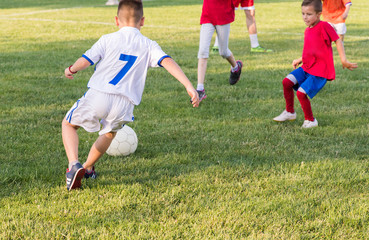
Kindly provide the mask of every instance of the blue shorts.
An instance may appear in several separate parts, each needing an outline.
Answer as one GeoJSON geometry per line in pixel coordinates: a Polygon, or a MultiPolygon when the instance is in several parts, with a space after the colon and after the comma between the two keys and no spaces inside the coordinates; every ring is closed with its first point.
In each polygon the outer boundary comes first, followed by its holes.
{"type": "Polygon", "coordinates": [[[294,77],[297,82],[293,88],[297,91],[300,86],[306,93],[310,98],[312,98],[323,88],[327,81],[327,79],[322,77],[318,77],[310,74],[306,72],[301,68],[303,67],[300,67],[290,73],[291,74],[286,77],[293,81],[293,79],[290,79],[293,74],[292,78],[294,77]]]}

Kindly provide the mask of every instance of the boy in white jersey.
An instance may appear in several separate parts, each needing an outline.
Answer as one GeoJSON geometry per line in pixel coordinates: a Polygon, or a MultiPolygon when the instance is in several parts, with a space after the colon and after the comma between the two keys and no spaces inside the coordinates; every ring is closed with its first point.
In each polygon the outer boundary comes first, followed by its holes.
{"type": "Polygon", "coordinates": [[[94,165],[106,151],[119,129],[125,124],[133,121],[133,113],[134,105],[140,104],[148,68],[162,66],[180,82],[184,85],[191,98],[193,107],[198,107],[199,103],[198,93],[176,62],[163,52],[158,44],[145,37],[139,32],[144,23],[142,2],[135,0],[123,0],[119,3],[117,17],[114,18],[119,31],[102,36],[88,51],[72,65],[65,69],[65,77],[72,79],[74,74],[96,63],[96,69],[87,85],[89,89],[82,98],[78,100],[66,115],[62,123],[62,137],[69,164],[66,175],[67,189],[71,190],[80,187],[82,178],[95,177],[94,165]],[[99,136],[91,148],[86,161],[82,166],[78,159],[78,137],[77,130],[80,126],[89,132],[99,132],[99,136]],[[100,130],[100,122],[103,128],[100,130]]]}

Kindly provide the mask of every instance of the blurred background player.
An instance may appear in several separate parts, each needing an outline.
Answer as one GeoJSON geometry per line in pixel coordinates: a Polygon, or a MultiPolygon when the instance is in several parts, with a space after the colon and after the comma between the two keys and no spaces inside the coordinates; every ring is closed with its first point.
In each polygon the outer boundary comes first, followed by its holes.
{"type": "Polygon", "coordinates": [[[230,30],[230,25],[234,20],[235,16],[234,12],[235,8],[232,0],[204,0],[203,3],[202,12],[200,22],[201,26],[200,35],[200,39],[198,55],[198,76],[197,93],[198,91],[200,102],[207,97],[204,89],[205,75],[207,67],[207,61],[209,57],[209,51],[213,34],[215,30],[219,41],[219,54],[229,62],[231,66],[231,71],[229,79],[229,84],[234,85],[239,81],[243,64],[240,60],[236,61],[232,53],[228,47],[230,30]]]}
{"type": "Polygon", "coordinates": [[[323,0],[323,9],[322,13],[324,20],[330,23],[334,28],[342,41],[344,41],[344,35],[346,34],[347,30],[345,22],[348,16],[351,5],[352,5],[351,0],[323,0]]]}
{"type": "MultiPolygon", "coordinates": [[[[249,35],[251,46],[251,52],[261,53],[268,52],[272,52],[272,50],[261,47],[258,41],[257,30],[255,16],[255,11],[254,0],[233,0],[234,6],[235,4],[236,9],[239,9],[244,10],[246,17],[246,23],[249,35]]],[[[214,45],[212,49],[212,53],[217,53],[218,51],[218,41],[217,37],[216,37],[214,45]]]]}
{"type": "Polygon", "coordinates": [[[357,64],[347,61],[344,48],[343,43],[331,25],[324,21],[320,21],[320,16],[322,12],[322,4],[321,0],[304,0],[301,6],[303,19],[307,27],[304,34],[304,43],[302,57],[294,60],[292,64],[295,70],[282,80],[284,96],[286,104],[285,110],[278,116],[272,120],[279,122],[290,121],[296,120],[296,114],[294,108],[294,94],[293,89],[297,90],[296,94],[304,113],[305,120],[302,126],[304,128],[318,127],[318,121],[313,115],[310,102],[307,96],[313,98],[324,86],[328,80],[330,81],[335,79],[335,72],[332,45],[333,40],[336,44],[337,50],[341,60],[342,67],[351,70],[357,68],[357,64]],[[301,63],[303,64],[301,67],[297,68],[301,63]]]}
{"type": "Polygon", "coordinates": [[[119,1],[117,0],[109,0],[104,4],[108,6],[117,5],[119,4],[119,1]]]}

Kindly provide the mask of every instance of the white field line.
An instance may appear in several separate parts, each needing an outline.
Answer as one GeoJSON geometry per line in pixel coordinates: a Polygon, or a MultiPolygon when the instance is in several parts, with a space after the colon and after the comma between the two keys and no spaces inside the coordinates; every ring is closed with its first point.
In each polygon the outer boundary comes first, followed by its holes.
{"type": "Polygon", "coordinates": [[[65,23],[85,24],[89,24],[106,25],[114,25],[114,23],[113,22],[109,23],[104,22],[86,21],[65,20],[48,19],[38,18],[3,18],[1,15],[0,17],[0,21],[4,20],[7,21],[7,20],[12,21],[35,21],[46,22],[65,23]]]}
{"type": "Polygon", "coordinates": [[[42,10],[30,12],[22,13],[15,13],[6,15],[2,15],[2,17],[15,16],[34,15],[33,14],[43,13],[56,12],[68,10],[82,8],[80,7],[75,7],[71,8],[64,8],[56,9],[42,10]]]}
{"type": "MultiPolygon", "coordinates": [[[[37,21],[46,22],[65,23],[85,24],[108,25],[113,26],[115,26],[116,25],[112,22],[110,23],[106,22],[88,21],[64,20],[51,19],[37,18],[10,18],[2,16],[0,16],[0,21],[37,21]]],[[[189,30],[200,30],[200,25],[197,27],[182,27],[174,26],[150,25],[144,25],[144,27],[153,28],[163,28],[170,29],[189,30]]]]}
{"type": "MultiPolygon", "coordinates": [[[[4,15],[0,16],[0,21],[34,21],[47,22],[64,23],[85,24],[106,25],[110,26],[114,26],[113,22],[109,23],[105,22],[89,21],[64,20],[51,19],[37,18],[13,18],[8,16],[18,16],[14,14],[10,15],[4,15]]],[[[150,28],[171,29],[175,29],[189,31],[200,31],[200,25],[192,27],[181,27],[170,25],[172,26],[154,25],[144,25],[145,28],[150,28]]],[[[258,31],[259,34],[272,35],[288,35],[301,36],[304,34],[302,33],[296,33],[276,31],[277,32],[266,32],[258,31]]],[[[31,12],[23,14],[18,14],[21,15],[28,15],[35,14],[43,12],[52,12],[73,9],[71,8],[63,8],[61,9],[48,10],[33,12],[31,12]]],[[[360,36],[348,35],[347,37],[355,39],[363,39],[368,40],[369,38],[368,36],[360,36]]]]}

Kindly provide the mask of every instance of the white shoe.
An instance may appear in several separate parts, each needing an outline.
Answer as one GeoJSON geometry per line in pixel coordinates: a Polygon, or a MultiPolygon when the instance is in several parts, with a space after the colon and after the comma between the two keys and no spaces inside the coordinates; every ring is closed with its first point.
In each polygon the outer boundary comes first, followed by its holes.
{"type": "Polygon", "coordinates": [[[119,1],[117,0],[108,0],[105,5],[111,6],[112,5],[118,5],[119,3],[119,1]]]}
{"type": "Polygon", "coordinates": [[[316,118],[314,118],[314,121],[305,120],[302,126],[302,128],[309,128],[316,127],[318,126],[318,122],[316,118]]]}
{"type": "Polygon", "coordinates": [[[280,115],[272,119],[275,121],[279,122],[290,121],[294,121],[296,118],[296,112],[293,113],[287,112],[285,109],[280,115]]]}

